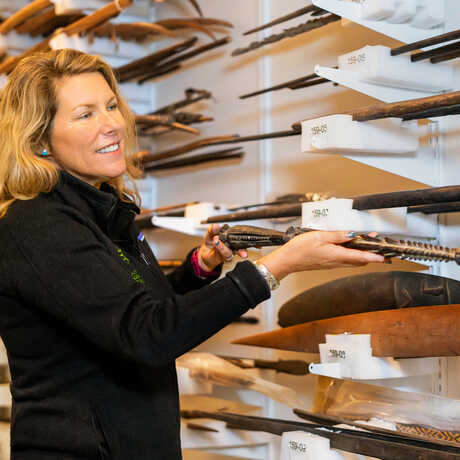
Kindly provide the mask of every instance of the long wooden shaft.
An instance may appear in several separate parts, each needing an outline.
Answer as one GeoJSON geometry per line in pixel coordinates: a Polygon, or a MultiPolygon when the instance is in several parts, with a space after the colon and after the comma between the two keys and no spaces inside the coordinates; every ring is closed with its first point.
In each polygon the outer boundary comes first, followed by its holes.
{"type": "Polygon", "coordinates": [[[62,32],[70,36],[71,35],[85,32],[110,19],[119,15],[122,9],[126,8],[132,4],[132,0],[117,0],[119,1],[114,1],[103,7],[97,10],[93,13],[63,28],[62,32]]]}
{"type": "Polygon", "coordinates": [[[460,58],[460,48],[449,53],[444,54],[440,56],[436,56],[430,59],[431,63],[435,64],[458,58],[459,56],[460,58]]]}
{"type": "Polygon", "coordinates": [[[230,153],[212,153],[197,155],[178,160],[163,163],[146,167],[144,167],[144,171],[149,172],[159,171],[179,168],[188,166],[192,166],[211,162],[227,160],[234,159],[240,159],[244,156],[244,152],[236,149],[230,153]]]}
{"type": "Polygon", "coordinates": [[[244,99],[263,94],[269,92],[278,90],[291,87],[291,86],[303,83],[310,80],[319,77],[314,73],[308,75],[279,84],[274,86],[239,96],[239,99],[244,99]]]}
{"type": "Polygon", "coordinates": [[[233,24],[227,21],[219,19],[211,18],[198,17],[196,18],[180,18],[166,19],[158,21],[155,23],[170,28],[168,29],[174,30],[182,27],[183,21],[196,23],[197,24],[223,27],[234,28],[233,24]]]}
{"type": "Polygon", "coordinates": [[[267,23],[247,31],[242,34],[246,36],[273,26],[309,13],[319,10],[319,8],[314,5],[309,5],[309,6],[302,8],[291,13],[275,19],[267,23]]]}
{"type": "Polygon", "coordinates": [[[203,53],[216,48],[227,44],[231,42],[231,37],[224,37],[224,38],[217,40],[197,48],[186,53],[180,55],[175,58],[168,60],[163,63],[157,68],[153,68],[151,72],[146,72],[146,76],[139,80],[140,85],[141,84],[150,79],[156,76],[160,72],[167,66],[175,65],[203,53]]]}
{"type": "Polygon", "coordinates": [[[424,119],[438,117],[443,116],[456,115],[460,114],[460,104],[455,104],[450,106],[437,108],[433,108],[421,111],[406,114],[402,119],[405,120],[411,120],[424,119]]]}
{"type": "Polygon", "coordinates": [[[453,202],[422,205],[416,206],[408,207],[407,212],[410,213],[414,213],[418,212],[426,214],[434,214],[447,213],[460,212],[460,201],[453,201],[453,202]]]}
{"type": "Polygon", "coordinates": [[[144,57],[114,69],[116,74],[119,78],[119,82],[123,82],[142,74],[147,66],[157,63],[168,57],[181,52],[193,46],[198,40],[197,36],[170,46],[144,57]]]}
{"type": "Polygon", "coordinates": [[[45,25],[50,23],[56,17],[55,8],[47,9],[42,13],[37,15],[32,18],[27,20],[20,25],[16,27],[16,33],[22,34],[29,33],[33,35],[38,30],[45,25]]]}
{"type": "Polygon", "coordinates": [[[263,134],[250,136],[236,136],[238,135],[221,136],[204,139],[159,153],[143,153],[137,158],[143,163],[157,161],[178,156],[204,146],[211,146],[245,142],[292,136],[302,134],[294,130],[289,130],[287,131],[283,131],[263,134]]]}
{"type": "Polygon", "coordinates": [[[366,210],[423,205],[427,204],[442,203],[460,201],[460,185],[455,186],[447,186],[387,193],[365,195],[353,197],[353,209],[360,210],[366,210]]]}
{"type": "Polygon", "coordinates": [[[289,89],[294,90],[310,87],[318,85],[325,83],[333,83],[335,82],[331,82],[329,79],[323,78],[316,78],[316,79],[304,83],[300,83],[296,85],[289,86],[289,89]]]}
{"type": "Polygon", "coordinates": [[[423,440],[408,438],[402,436],[368,432],[341,428],[335,428],[328,425],[316,424],[282,420],[219,412],[191,411],[181,411],[181,416],[185,418],[208,418],[223,421],[231,424],[232,428],[266,432],[281,436],[284,432],[295,431],[303,431],[324,437],[329,439],[331,448],[378,458],[384,460],[451,460],[460,459],[460,448],[423,440]]]}
{"type": "Polygon", "coordinates": [[[200,101],[204,99],[208,99],[212,97],[212,93],[206,90],[201,90],[189,88],[185,92],[186,96],[183,100],[164,106],[152,112],[151,114],[159,114],[173,112],[179,109],[183,108],[200,101]]]}
{"type": "Polygon", "coordinates": [[[433,37],[397,47],[391,50],[391,55],[394,56],[424,48],[430,46],[432,46],[450,41],[460,39],[460,30],[453,31],[433,37]]]}
{"type": "MultiPolygon", "coordinates": [[[[433,211],[431,213],[439,212],[439,206],[445,206],[452,209],[451,213],[458,208],[460,201],[460,186],[447,186],[424,189],[358,196],[353,198],[353,209],[360,210],[368,210],[401,207],[412,207],[422,205],[434,206],[434,208],[426,208],[433,211]],[[455,206],[449,206],[449,202],[454,202],[455,206]]],[[[227,214],[212,216],[207,219],[204,223],[225,222],[232,222],[244,220],[285,217],[300,217],[302,214],[302,207],[301,203],[276,203],[276,205],[268,206],[264,208],[251,211],[240,211],[227,214]]],[[[414,212],[425,212],[416,210],[418,208],[409,208],[414,212]]]]}
{"type": "MultiPolygon", "coordinates": [[[[458,437],[458,432],[450,432],[429,427],[433,434],[440,436],[440,438],[437,438],[419,435],[412,432],[399,432],[399,426],[401,429],[403,424],[395,423],[398,431],[395,431],[354,421],[355,420],[344,419],[327,415],[308,412],[300,409],[293,409],[293,412],[299,417],[314,423],[329,425],[331,426],[345,424],[368,431],[391,436],[398,436],[404,439],[410,439],[422,441],[434,441],[436,444],[448,446],[452,446],[457,444],[458,449],[458,443],[451,441],[444,441],[442,437],[451,436],[457,434],[458,437]]],[[[416,425],[408,425],[415,431],[417,428],[422,430],[427,427],[418,426],[416,425]]]]}
{"type": "Polygon", "coordinates": [[[5,35],[16,27],[37,13],[53,5],[52,0],[35,0],[29,4],[12,15],[0,24],[0,34],[5,35]]]}
{"type": "Polygon", "coordinates": [[[459,50],[460,46],[460,42],[456,42],[451,44],[437,48],[426,51],[419,52],[411,55],[411,62],[417,62],[434,57],[442,56],[451,52],[459,50]]]}
{"type": "Polygon", "coordinates": [[[232,222],[246,220],[251,220],[271,218],[290,217],[296,217],[301,216],[302,210],[302,203],[286,203],[288,204],[276,205],[267,207],[260,209],[249,211],[244,211],[212,216],[201,223],[211,223],[232,222]]]}
{"type": "Polygon", "coordinates": [[[208,138],[202,139],[177,147],[161,152],[157,153],[153,153],[149,151],[141,151],[136,155],[136,159],[143,164],[166,159],[181,155],[202,147],[210,145],[214,145],[215,142],[219,142],[221,140],[229,139],[233,139],[238,136],[219,136],[208,138]]]}
{"type": "Polygon", "coordinates": [[[231,343],[237,344],[311,353],[319,353],[318,345],[326,342],[326,334],[341,334],[345,333],[364,334],[371,334],[371,345],[373,356],[403,358],[456,356],[460,355],[460,304],[453,305],[417,307],[368,312],[337,317],[304,323],[280,329],[235,340],[231,343]]]}
{"type": "Polygon", "coordinates": [[[366,121],[385,118],[394,117],[404,118],[407,114],[420,112],[431,109],[445,107],[460,104],[460,91],[417,99],[407,101],[385,104],[381,104],[370,106],[351,112],[353,116],[353,121],[366,121]]]}

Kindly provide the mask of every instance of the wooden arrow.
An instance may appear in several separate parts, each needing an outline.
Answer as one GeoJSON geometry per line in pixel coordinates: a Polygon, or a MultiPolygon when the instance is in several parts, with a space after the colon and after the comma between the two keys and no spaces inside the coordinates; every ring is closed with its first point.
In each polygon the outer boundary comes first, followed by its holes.
{"type": "Polygon", "coordinates": [[[460,355],[460,304],[439,306],[418,307],[396,310],[387,310],[350,315],[310,322],[247,337],[231,342],[237,344],[303,352],[318,353],[319,349],[318,345],[326,342],[325,335],[330,334],[354,333],[371,335],[371,346],[374,356],[399,358],[455,356],[460,355]]]}

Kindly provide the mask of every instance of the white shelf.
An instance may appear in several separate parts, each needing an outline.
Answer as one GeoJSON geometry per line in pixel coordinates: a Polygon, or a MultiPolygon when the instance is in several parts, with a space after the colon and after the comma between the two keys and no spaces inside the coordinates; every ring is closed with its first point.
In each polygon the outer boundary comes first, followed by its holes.
{"type": "Polygon", "coordinates": [[[361,4],[355,2],[339,0],[313,0],[313,4],[319,7],[358,24],[403,42],[408,43],[421,40],[453,30],[456,28],[449,20],[449,15],[452,10],[459,9],[450,0],[445,0],[446,4],[446,21],[444,26],[430,29],[423,29],[414,27],[407,23],[399,24],[393,24],[383,21],[366,20],[362,18],[361,11],[361,4]]]}
{"type": "Polygon", "coordinates": [[[359,73],[355,72],[342,70],[316,65],[314,70],[317,75],[346,87],[367,95],[386,103],[390,103],[426,97],[435,95],[440,93],[432,93],[423,91],[411,90],[374,84],[362,81],[359,73]]]}

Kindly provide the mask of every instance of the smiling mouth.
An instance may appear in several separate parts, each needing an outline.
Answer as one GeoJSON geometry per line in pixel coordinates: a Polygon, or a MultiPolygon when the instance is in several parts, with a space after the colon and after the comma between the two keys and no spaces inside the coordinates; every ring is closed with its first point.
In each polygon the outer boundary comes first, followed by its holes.
{"type": "Polygon", "coordinates": [[[120,143],[116,143],[106,147],[96,150],[96,153],[108,153],[116,151],[119,149],[120,143]]]}

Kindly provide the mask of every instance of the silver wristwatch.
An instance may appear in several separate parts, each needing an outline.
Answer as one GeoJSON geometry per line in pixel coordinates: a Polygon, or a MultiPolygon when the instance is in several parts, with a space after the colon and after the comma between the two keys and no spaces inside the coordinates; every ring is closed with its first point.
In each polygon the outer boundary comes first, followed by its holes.
{"type": "Polygon", "coordinates": [[[275,277],[263,264],[258,261],[255,261],[254,264],[256,268],[266,281],[269,288],[272,291],[278,288],[279,286],[279,282],[275,277]]]}

